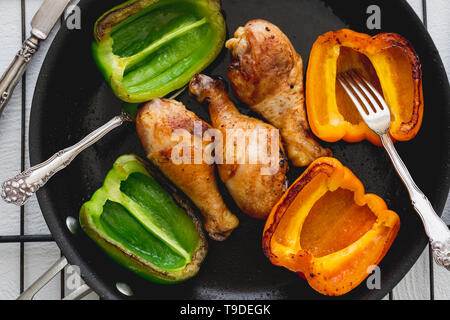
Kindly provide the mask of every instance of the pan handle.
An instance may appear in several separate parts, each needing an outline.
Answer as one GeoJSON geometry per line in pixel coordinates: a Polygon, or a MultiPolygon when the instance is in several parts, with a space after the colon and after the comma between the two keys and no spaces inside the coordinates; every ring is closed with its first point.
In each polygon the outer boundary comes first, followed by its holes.
{"type": "Polygon", "coordinates": [[[66,296],[63,300],[80,300],[92,292],[94,291],[86,284],[84,284],[70,294],[66,296]]]}
{"type": "MultiPolygon", "coordinates": [[[[68,265],[68,260],[64,257],[62,257],[56,262],[40,277],[26,290],[16,299],[19,300],[33,300],[34,296],[52,279],[62,270],[68,265]]],[[[81,299],[93,291],[88,285],[84,284],[70,294],[66,296],[63,300],[77,300],[81,299]]]]}
{"type": "Polygon", "coordinates": [[[63,269],[68,265],[68,261],[65,257],[61,257],[60,259],[49,268],[47,272],[46,272],[40,277],[26,290],[16,299],[18,300],[32,300],[35,295],[52,279],[63,269]]]}

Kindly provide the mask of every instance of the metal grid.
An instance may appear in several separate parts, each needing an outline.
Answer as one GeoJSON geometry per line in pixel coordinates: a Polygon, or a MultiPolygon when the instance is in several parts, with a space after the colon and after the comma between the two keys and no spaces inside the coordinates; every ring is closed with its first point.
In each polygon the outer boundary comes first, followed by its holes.
{"type": "MultiPolygon", "coordinates": [[[[20,293],[24,293],[24,284],[25,256],[24,252],[26,243],[47,242],[54,242],[54,237],[50,234],[39,234],[25,235],[25,219],[24,215],[25,211],[23,205],[20,209],[20,234],[16,235],[0,236],[0,244],[13,243],[20,243],[20,285],[19,283],[20,293]]],[[[26,138],[26,133],[25,131],[26,125],[25,121],[26,117],[26,73],[22,76],[21,107],[21,161],[21,172],[25,170],[26,154],[25,150],[26,138]]],[[[27,36],[26,27],[26,0],[20,0],[21,4],[21,32],[22,42],[26,40],[27,36]]],[[[60,276],[61,286],[61,299],[65,297],[65,274],[63,269],[60,276]]]]}
{"type": "MultiPolygon", "coordinates": [[[[24,293],[24,276],[25,262],[24,251],[26,243],[51,242],[54,242],[54,237],[50,234],[41,234],[25,235],[24,233],[25,227],[24,208],[23,205],[20,209],[20,234],[16,235],[0,236],[0,244],[15,243],[20,243],[20,293],[24,293]]],[[[26,154],[25,150],[26,136],[25,130],[26,126],[25,122],[26,116],[26,73],[22,76],[21,109],[21,171],[25,171],[25,160],[26,154]]],[[[25,4],[26,0],[20,0],[21,4],[21,20],[22,42],[26,40],[26,6],[25,4]]],[[[430,286],[430,299],[434,301],[433,259],[431,252],[431,248],[429,248],[430,286]]],[[[422,18],[425,28],[427,28],[427,0],[422,0],[422,18]]],[[[65,273],[63,268],[60,277],[61,287],[61,291],[60,293],[61,299],[65,297],[65,273]]],[[[389,294],[389,300],[393,300],[392,290],[389,294]]]]}

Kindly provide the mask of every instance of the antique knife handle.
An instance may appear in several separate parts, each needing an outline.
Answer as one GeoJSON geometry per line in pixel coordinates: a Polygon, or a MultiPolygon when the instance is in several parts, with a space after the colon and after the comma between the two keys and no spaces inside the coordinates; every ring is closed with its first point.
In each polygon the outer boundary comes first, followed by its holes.
{"type": "Polygon", "coordinates": [[[7,70],[3,75],[0,80],[0,116],[3,111],[7,103],[11,97],[14,90],[21,78],[25,71],[27,66],[31,59],[34,54],[38,49],[40,40],[32,35],[31,37],[24,41],[22,47],[19,51],[11,64],[7,70]]]}
{"type": "Polygon", "coordinates": [[[54,174],[68,166],[77,155],[84,150],[99,140],[109,132],[122,124],[126,121],[133,121],[125,112],[119,116],[117,116],[101,127],[91,133],[79,142],[72,146],[58,152],[46,161],[31,168],[19,174],[14,177],[3,182],[1,196],[5,202],[11,203],[20,206],[24,205],[28,199],[32,196],[42,187],[47,183],[54,174]]]}

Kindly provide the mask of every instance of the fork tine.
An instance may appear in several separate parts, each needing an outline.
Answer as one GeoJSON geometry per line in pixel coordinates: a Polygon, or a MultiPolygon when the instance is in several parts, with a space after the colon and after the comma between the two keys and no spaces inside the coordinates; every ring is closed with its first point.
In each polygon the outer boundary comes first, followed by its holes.
{"type": "Polygon", "coordinates": [[[366,92],[366,94],[370,97],[376,96],[378,103],[373,103],[373,104],[375,108],[379,107],[381,103],[382,108],[380,109],[384,110],[388,110],[389,112],[389,108],[386,103],[384,99],[375,87],[366,79],[358,72],[355,70],[353,70],[353,74],[363,82],[368,88],[372,93],[372,95],[366,92]]]}
{"type": "Polygon", "coordinates": [[[382,111],[380,104],[374,96],[364,84],[367,82],[361,75],[355,70],[351,70],[347,72],[350,78],[354,81],[359,89],[361,89],[357,91],[363,91],[364,94],[366,98],[370,100],[370,105],[375,113],[378,112],[382,111]]]}
{"type": "Polygon", "coordinates": [[[367,114],[366,112],[355,95],[351,89],[347,79],[343,74],[338,74],[337,78],[340,83],[349,96],[363,118],[367,116],[367,114]]]}
{"type": "Polygon", "coordinates": [[[345,77],[348,82],[353,90],[357,95],[363,104],[369,115],[373,114],[377,110],[375,108],[374,110],[364,94],[368,90],[362,91],[366,88],[360,88],[360,86],[358,83],[353,77],[350,72],[345,72],[345,77]]]}

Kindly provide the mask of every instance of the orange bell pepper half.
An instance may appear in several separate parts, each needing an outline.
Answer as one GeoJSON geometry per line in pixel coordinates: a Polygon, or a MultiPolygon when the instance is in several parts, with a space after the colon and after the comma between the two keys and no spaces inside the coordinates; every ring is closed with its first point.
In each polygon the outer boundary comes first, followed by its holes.
{"type": "Polygon", "coordinates": [[[323,294],[332,296],[345,294],[360,284],[372,271],[374,266],[378,264],[387,252],[395,238],[400,226],[400,219],[396,213],[388,209],[383,199],[373,194],[366,194],[363,186],[359,179],[336,159],[324,157],[314,161],[292,185],[273,208],[265,225],[262,244],[264,253],[274,265],[282,266],[294,272],[301,273],[312,288],[323,294]]]}
{"type": "Polygon", "coordinates": [[[357,142],[366,139],[376,145],[381,145],[380,137],[372,131],[366,125],[352,102],[336,79],[337,74],[352,69],[358,70],[383,96],[391,110],[391,124],[390,133],[392,138],[399,141],[405,141],[410,140],[416,136],[422,123],[423,112],[422,72],[418,56],[408,41],[397,34],[389,33],[382,33],[373,37],[346,29],[332,31],[318,37],[311,50],[308,66],[306,81],[306,101],[309,124],[315,135],[328,142],[334,142],[342,139],[348,142],[357,142]]]}

